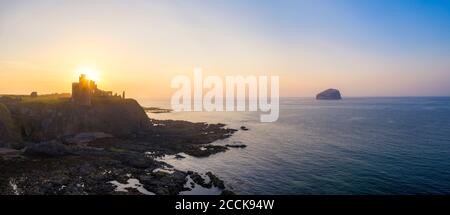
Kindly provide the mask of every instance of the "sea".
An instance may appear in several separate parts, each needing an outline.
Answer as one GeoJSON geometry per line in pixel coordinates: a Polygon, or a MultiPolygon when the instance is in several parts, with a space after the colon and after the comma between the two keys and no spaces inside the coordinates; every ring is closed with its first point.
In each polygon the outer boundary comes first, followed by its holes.
{"type": "MultiPolygon", "coordinates": [[[[280,98],[280,114],[277,122],[261,123],[259,119],[260,112],[178,112],[154,114],[148,114],[150,118],[184,120],[196,122],[223,123],[228,127],[238,129],[242,126],[248,127],[248,131],[239,130],[230,138],[214,142],[213,144],[246,144],[247,148],[233,148],[223,153],[219,153],[206,158],[197,158],[186,155],[184,159],[166,158],[166,162],[181,170],[192,170],[203,173],[211,171],[225,181],[227,187],[238,194],[358,194],[450,194],[450,97],[394,97],[390,98],[347,98],[337,101],[319,101],[312,98],[280,98]]],[[[140,105],[167,108],[171,108],[168,100],[160,100],[140,99],[140,105]]]]}

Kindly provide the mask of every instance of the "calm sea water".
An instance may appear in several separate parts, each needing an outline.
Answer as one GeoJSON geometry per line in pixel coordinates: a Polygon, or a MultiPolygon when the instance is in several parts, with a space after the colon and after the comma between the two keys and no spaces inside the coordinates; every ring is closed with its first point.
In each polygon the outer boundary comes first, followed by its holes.
{"type": "MultiPolygon", "coordinates": [[[[190,157],[180,160],[170,159],[166,160],[180,170],[212,171],[225,180],[227,185],[240,194],[450,194],[450,98],[430,98],[349,98],[339,101],[319,101],[303,98],[281,98],[280,115],[279,121],[272,123],[259,123],[259,113],[249,112],[188,112],[161,114],[150,114],[151,118],[166,119],[179,119],[215,123],[222,122],[233,128],[238,128],[244,124],[250,131],[239,131],[229,139],[218,141],[214,144],[224,144],[238,142],[249,146],[244,149],[234,149],[202,159],[190,157]]],[[[160,101],[140,100],[141,105],[169,107],[168,101],[160,101]]]]}

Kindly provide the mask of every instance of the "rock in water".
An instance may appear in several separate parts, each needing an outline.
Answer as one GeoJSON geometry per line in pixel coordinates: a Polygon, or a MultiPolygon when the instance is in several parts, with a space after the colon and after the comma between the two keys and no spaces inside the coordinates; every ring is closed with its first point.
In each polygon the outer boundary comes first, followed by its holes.
{"type": "Polygon", "coordinates": [[[339,91],[340,90],[334,89],[328,89],[324,91],[318,94],[317,93],[316,99],[319,100],[338,100],[342,99],[341,95],[339,91]]]}
{"type": "Polygon", "coordinates": [[[240,129],[245,131],[250,130],[245,126],[241,126],[240,129]]]}

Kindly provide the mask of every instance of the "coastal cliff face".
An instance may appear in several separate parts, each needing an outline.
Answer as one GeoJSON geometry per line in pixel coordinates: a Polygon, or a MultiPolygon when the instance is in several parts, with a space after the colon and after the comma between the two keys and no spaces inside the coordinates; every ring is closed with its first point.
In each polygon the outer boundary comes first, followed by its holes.
{"type": "MultiPolygon", "coordinates": [[[[92,106],[86,106],[76,105],[68,100],[65,100],[52,103],[46,103],[36,102],[26,103],[22,102],[7,104],[6,107],[10,111],[11,119],[18,127],[22,137],[26,141],[34,142],[45,141],[59,138],[84,132],[102,132],[111,134],[118,137],[126,137],[134,134],[143,129],[149,128],[149,120],[145,112],[135,100],[131,99],[120,99],[100,98],[92,100],[92,106]]],[[[4,119],[0,118],[0,125],[9,121],[4,119]]],[[[5,139],[1,135],[0,139],[5,139]]]]}
{"type": "Polygon", "coordinates": [[[19,128],[18,127],[9,110],[4,104],[0,104],[0,147],[9,148],[21,148],[23,143],[19,128]]]}

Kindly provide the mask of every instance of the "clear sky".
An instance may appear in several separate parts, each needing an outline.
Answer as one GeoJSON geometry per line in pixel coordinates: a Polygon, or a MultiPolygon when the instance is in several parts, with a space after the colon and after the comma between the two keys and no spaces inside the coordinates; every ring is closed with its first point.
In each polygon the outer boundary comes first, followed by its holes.
{"type": "Polygon", "coordinates": [[[77,79],[76,69],[82,67],[94,67],[101,71],[99,84],[101,88],[120,92],[125,89],[130,97],[169,97],[173,91],[170,87],[171,77],[180,74],[191,75],[194,67],[202,67],[206,75],[280,75],[280,92],[282,96],[314,96],[317,92],[330,87],[339,88],[345,96],[450,96],[450,1],[428,1],[400,0],[394,1],[344,0],[296,1],[240,0],[148,0],[144,1],[48,0],[0,0],[0,94],[11,93],[29,93],[35,90],[42,93],[70,92],[71,82],[77,79]]]}

